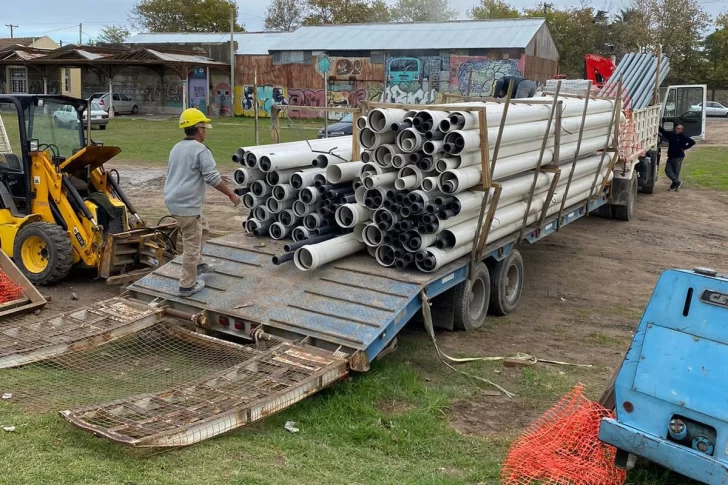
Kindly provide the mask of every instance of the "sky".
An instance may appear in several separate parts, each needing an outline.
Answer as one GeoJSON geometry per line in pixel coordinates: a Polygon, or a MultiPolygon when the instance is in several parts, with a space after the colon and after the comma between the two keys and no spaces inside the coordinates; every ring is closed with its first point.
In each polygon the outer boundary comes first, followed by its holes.
{"type": "MultiPolygon", "coordinates": [[[[110,24],[128,24],[127,15],[137,0],[33,0],[31,9],[26,1],[14,1],[6,0],[0,12],[0,37],[10,37],[10,30],[5,24],[18,25],[13,34],[17,37],[38,37],[47,35],[57,41],[62,41],[64,45],[70,43],[79,43],[79,23],[82,23],[81,36],[85,43],[96,37],[103,26],[110,24]]],[[[262,31],[267,4],[267,0],[237,0],[239,7],[239,23],[244,24],[248,31],[262,31]]],[[[726,0],[698,0],[702,7],[713,16],[718,15],[725,8],[726,0]]],[[[459,12],[459,17],[464,19],[468,9],[480,2],[476,0],[450,0],[451,6],[459,12]]],[[[590,4],[593,8],[619,10],[622,0],[591,0],[590,4]]],[[[510,0],[509,3],[519,9],[533,7],[538,4],[540,0],[510,0]]],[[[557,7],[576,6],[580,5],[580,0],[548,0],[557,7]]]]}

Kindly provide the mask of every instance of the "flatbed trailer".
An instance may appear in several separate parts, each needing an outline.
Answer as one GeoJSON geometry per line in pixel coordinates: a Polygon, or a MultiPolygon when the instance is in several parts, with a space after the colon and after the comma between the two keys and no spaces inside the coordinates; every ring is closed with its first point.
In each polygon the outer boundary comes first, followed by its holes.
{"type": "MultiPolygon", "coordinates": [[[[180,266],[179,259],[147,275],[128,288],[130,296],[137,300],[150,302],[164,300],[166,305],[178,311],[197,316],[195,322],[199,329],[251,340],[260,332],[290,341],[302,341],[325,350],[342,352],[349,356],[349,367],[355,371],[366,371],[374,359],[390,346],[403,326],[421,310],[420,292],[424,291],[428,299],[433,299],[465,283],[469,279],[470,257],[464,257],[450,263],[432,273],[381,267],[371,256],[362,254],[347,257],[310,272],[299,271],[292,263],[276,266],[271,262],[272,256],[283,252],[283,242],[235,234],[208,241],[203,253],[206,259],[216,260],[217,270],[208,276],[206,288],[196,295],[186,298],[176,295],[180,266]]],[[[584,203],[564,209],[560,221],[558,215],[547,218],[541,226],[531,226],[524,232],[523,243],[534,243],[604,205],[608,199],[606,193],[590,201],[588,212],[584,203]]],[[[519,234],[515,233],[485,246],[482,260],[488,267],[508,258],[516,249],[519,234]]],[[[472,308],[486,308],[491,293],[487,290],[470,296],[472,308]]],[[[514,283],[513,294],[517,304],[524,275],[520,273],[514,283]]],[[[452,328],[452,322],[438,322],[443,326],[452,328]]],[[[466,310],[455,304],[455,312],[466,310]]]]}

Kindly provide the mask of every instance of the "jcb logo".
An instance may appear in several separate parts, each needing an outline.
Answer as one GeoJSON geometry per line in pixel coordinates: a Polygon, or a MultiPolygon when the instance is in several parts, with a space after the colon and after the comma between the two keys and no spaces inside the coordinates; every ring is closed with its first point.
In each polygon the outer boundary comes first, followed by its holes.
{"type": "Polygon", "coordinates": [[[705,290],[701,297],[701,300],[706,303],[723,307],[728,308],[728,294],[725,294],[711,290],[705,290]]]}

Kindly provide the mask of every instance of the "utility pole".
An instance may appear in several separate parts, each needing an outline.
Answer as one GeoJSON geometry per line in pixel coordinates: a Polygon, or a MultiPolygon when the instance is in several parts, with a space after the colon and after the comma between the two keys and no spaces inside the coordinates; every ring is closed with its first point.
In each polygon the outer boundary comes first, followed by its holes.
{"type": "MultiPolygon", "coordinates": [[[[235,20],[235,7],[231,5],[230,16],[230,84],[231,116],[235,116],[235,66],[236,62],[235,55],[234,36],[235,20]]],[[[257,112],[257,106],[255,106],[256,114],[257,112]]]]}
{"type": "Polygon", "coordinates": [[[83,44],[82,37],[82,23],[80,23],[79,26],[79,45],[81,45],[83,44]]]}
{"type": "Polygon", "coordinates": [[[14,28],[18,28],[18,25],[9,24],[5,24],[5,26],[9,27],[10,31],[10,38],[14,38],[14,28]]]}

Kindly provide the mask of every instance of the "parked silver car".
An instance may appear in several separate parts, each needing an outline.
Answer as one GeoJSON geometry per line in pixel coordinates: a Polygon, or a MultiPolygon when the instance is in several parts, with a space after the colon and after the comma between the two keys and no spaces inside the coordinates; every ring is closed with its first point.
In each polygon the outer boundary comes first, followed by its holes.
{"type": "Polygon", "coordinates": [[[712,101],[706,101],[706,116],[728,117],[728,108],[722,104],[718,102],[712,101]]]}
{"type": "MultiPolygon", "coordinates": [[[[73,129],[79,124],[78,114],[71,105],[65,105],[53,113],[53,117],[54,125],[58,128],[67,127],[73,129]]],[[[91,105],[91,124],[92,128],[97,128],[101,130],[105,130],[109,121],[108,114],[98,103],[94,102],[91,105]]],[[[86,109],[83,113],[83,122],[86,123],[87,117],[86,109]]]]}
{"type": "MultiPolygon", "coordinates": [[[[136,101],[127,95],[114,93],[113,96],[113,106],[115,114],[122,114],[126,113],[131,114],[137,114],[139,109],[136,101]]],[[[93,93],[89,98],[89,100],[97,102],[101,106],[104,111],[108,112],[111,104],[108,92],[93,93]]]]}

